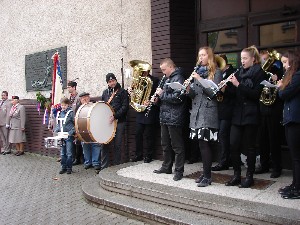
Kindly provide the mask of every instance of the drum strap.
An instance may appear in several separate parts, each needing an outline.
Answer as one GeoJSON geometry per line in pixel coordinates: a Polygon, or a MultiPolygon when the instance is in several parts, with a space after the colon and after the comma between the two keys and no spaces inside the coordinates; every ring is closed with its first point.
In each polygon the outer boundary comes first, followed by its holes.
{"type": "Polygon", "coordinates": [[[111,96],[107,102],[109,105],[110,103],[118,91],[117,89],[115,92],[113,92],[111,96]]]}

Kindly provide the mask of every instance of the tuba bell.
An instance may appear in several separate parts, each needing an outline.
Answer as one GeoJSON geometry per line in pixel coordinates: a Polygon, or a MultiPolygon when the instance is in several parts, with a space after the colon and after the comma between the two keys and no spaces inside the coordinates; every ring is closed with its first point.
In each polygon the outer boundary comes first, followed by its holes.
{"type": "MultiPolygon", "coordinates": [[[[266,87],[266,85],[263,89],[259,100],[263,103],[263,104],[268,106],[273,104],[275,102],[277,95],[277,88],[273,87],[266,87]]],[[[267,51],[269,56],[265,63],[262,65],[262,69],[268,74],[266,75],[270,75],[269,82],[272,82],[272,73],[268,71],[275,61],[280,59],[279,53],[275,50],[270,51],[272,52],[267,51]]],[[[276,82],[273,83],[276,84],[276,82]]]]}
{"type": "Polygon", "coordinates": [[[141,112],[145,111],[146,107],[144,104],[145,101],[149,100],[153,83],[151,79],[147,76],[142,76],[144,71],[150,71],[152,66],[148,63],[144,61],[138,60],[133,60],[129,62],[130,65],[133,69],[132,81],[131,85],[130,106],[134,108],[137,112],[141,112]]]}
{"type": "MultiPolygon", "coordinates": [[[[224,59],[220,56],[219,55],[215,55],[216,62],[218,67],[222,72],[223,70],[226,66],[227,65],[225,59],[224,59]]],[[[223,95],[224,94],[220,91],[218,91],[216,95],[216,98],[218,102],[222,102],[224,98],[223,95]]]]}

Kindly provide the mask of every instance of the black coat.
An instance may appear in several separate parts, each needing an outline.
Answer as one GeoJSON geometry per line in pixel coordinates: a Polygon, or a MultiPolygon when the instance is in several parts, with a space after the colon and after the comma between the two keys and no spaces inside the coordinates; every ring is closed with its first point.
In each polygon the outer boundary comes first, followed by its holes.
{"type": "Polygon", "coordinates": [[[126,121],[126,118],[129,107],[129,99],[127,91],[122,88],[121,87],[119,83],[118,82],[114,90],[112,88],[109,88],[103,91],[102,96],[102,100],[107,103],[112,94],[115,90],[118,90],[113,99],[111,100],[110,105],[113,108],[114,112],[114,117],[119,121],[117,122],[122,122],[126,121]]]}
{"type": "MultiPolygon", "coordinates": [[[[146,114],[147,110],[146,110],[142,112],[137,112],[136,118],[136,122],[138,123],[145,124],[152,124],[159,123],[159,106],[153,104],[150,111],[148,115],[148,117],[144,115],[146,114]]],[[[150,80],[151,79],[153,83],[150,96],[154,95],[159,83],[159,79],[150,75],[149,76],[150,80]]]]}
{"type": "Polygon", "coordinates": [[[181,90],[174,90],[167,85],[167,83],[178,82],[182,84],[183,84],[184,80],[184,77],[180,68],[176,68],[176,69],[169,77],[166,81],[164,86],[163,87],[164,92],[163,93],[161,97],[160,95],[160,123],[164,125],[183,126],[186,124],[187,112],[186,100],[186,96],[181,94],[181,90]]]}
{"type": "Polygon", "coordinates": [[[237,79],[240,83],[238,87],[232,87],[235,91],[236,99],[234,108],[233,113],[232,124],[237,125],[247,125],[251,124],[258,125],[259,123],[259,115],[260,117],[259,108],[259,100],[263,86],[260,83],[264,80],[265,76],[265,72],[260,68],[258,72],[254,73],[250,79],[252,81],[253,85],[251,88],[243,84],[244,79],[242,78],[242,74],[248,71],[250,69],[241,69],[239,73],[236,75],[237,79]]]}

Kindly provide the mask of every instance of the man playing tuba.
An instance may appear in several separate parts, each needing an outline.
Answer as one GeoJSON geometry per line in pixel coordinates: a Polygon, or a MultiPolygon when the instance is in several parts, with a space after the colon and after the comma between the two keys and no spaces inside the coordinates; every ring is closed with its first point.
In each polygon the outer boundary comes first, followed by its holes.
{"type": "Polygon", "coordinates": [[[155,77],[150,74],[151,67],[149,63],[142,61],[138,60],[134,60],[129,63],[134,68],[134,73],[137,73],[139,77],[135,77],[132,85],[128,90],[133,108],[137,111],[136,118],[136,133],[135,137],[136,145],[135,156],[130,161],[135,162],[143,160],[143,150],[144,152],[143,143],[143,136],[145,133],[146,149],[146,153],[144,159],[144,163],[151,163],[152,159],[155,148],[155,136],[157,128],[159,124],[159,107],[155,105],[152,106],[150,111],[147,111],[145,107],[149,106],[150,100],[150,96],[154,95],[159,83],[159,78],[155,77]],[[137,105],[142,105],[143,107],[136,108],[137,105]],[[145,89],[142,93],[141,89],[145,89]],[[142,96],[138,99],[137,96],[142,96]],[[136,88],[141,86],[142,88],[136,88]]]}

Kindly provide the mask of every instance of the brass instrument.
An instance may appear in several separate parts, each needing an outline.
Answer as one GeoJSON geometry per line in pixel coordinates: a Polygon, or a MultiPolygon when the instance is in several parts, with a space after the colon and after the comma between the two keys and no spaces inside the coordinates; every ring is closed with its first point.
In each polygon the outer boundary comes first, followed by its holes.
{"type": "MultiPolygon", "coordinates": [[[[266,87],[266,85],[263,89],[259,100],[263,103],[263,104],[268,106],[273,104],[275,102],[277,95],[277,88],[273,87],[266,87]]],[[[266,61],[262,66],[262,68],[269,76],[270,74],[269,82],[272,82],[272,75],[274,75],[267,70],[272,66],[275,61],[280,59],[279,53],[275,50],[270,51],[272,52],[268,52],[269,57],[266,61]]],[[[272,83],[276,84],[276,82],[274,82],[272,83]]]]}
{"type": "Polygon", "coordinates": [[[129,62],[130,65],[133,69],[133,73],[132,77],[133,77],[131,85],[130,105],[138,112],[142,112],[147,108],[144,104],[144,102],[149,100],[150,95],[153,83],[151,79],[150,78],[146,76],[146,77],[142,76],[143,72],[152,70],[151,69],[151,65],[148,63],[144,61],[138,60],[133,60],[129,62]]]}

